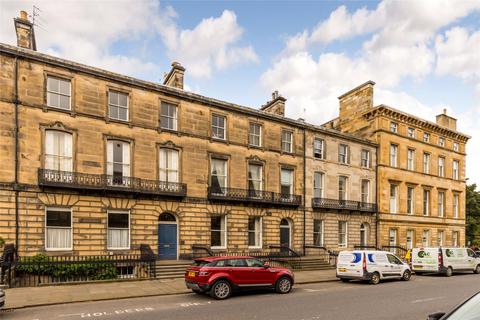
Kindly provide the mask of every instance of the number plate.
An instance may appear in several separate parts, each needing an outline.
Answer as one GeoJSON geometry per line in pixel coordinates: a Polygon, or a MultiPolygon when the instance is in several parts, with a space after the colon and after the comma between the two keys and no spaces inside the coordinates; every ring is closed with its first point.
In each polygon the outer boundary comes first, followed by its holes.
{"type": "Polygon", "coordinates": [[[190,277],[195,277],[195,272],[189,272],[188,275],[190,277]]]}
{"type": "Polygon", "coordinates": [[[339,272],[345,272],[348,270],[345,268],[339,268],[339,272]]]}

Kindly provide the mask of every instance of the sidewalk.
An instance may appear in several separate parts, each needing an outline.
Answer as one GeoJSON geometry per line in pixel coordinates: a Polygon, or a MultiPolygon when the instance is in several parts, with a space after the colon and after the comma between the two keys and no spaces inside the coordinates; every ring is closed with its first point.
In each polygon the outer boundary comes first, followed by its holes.
{"type": "MultiPolygon", "coordinates": [[[[6,290],[6,303],[5,308],[17,308],[88,301],[111,300],[117,299],[154,296],[178,294],[190,293],[191,291],[186,289],[183,277],[182,279],[162,280],[126,281],[102,283],[49,286],[42,287],[12,288],[6,290]]],[[[320,271],[299,271],[295,272],[295,280],[296,284],[300,284],[333,281],[337,280],[335,276],[335,270],[324,270],[320,271]]]]}

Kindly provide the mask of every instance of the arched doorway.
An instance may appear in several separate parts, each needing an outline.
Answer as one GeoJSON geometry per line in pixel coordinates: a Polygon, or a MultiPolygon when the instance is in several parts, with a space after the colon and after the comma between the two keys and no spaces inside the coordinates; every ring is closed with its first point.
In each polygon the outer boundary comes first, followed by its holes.
{"type": "Polygon", "coordinates": [[[284,218],[284,219],[281,220],[280,225],[280,244],[283,246],[291,247],[291,224],[289,220],[284,218]]]}
{"type": "Polygon", "coordinates": [[[367,246],[368,244],[368,224],[364,223],[362,223],[360,227],[360,246],[363,247],[367,246]]]}
{"type": "Polygon", "coordinates": [[[178,247],[178,225],[176,217],[172,214],[167,212],[163,212],[159,217],[158,226],[158,255],[160,259],[177,259],[178,247]]]}

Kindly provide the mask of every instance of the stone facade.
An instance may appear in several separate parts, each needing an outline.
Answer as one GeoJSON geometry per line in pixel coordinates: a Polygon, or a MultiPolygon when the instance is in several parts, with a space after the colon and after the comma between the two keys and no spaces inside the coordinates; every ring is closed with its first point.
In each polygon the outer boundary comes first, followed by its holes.
{"type": "MultiPolygon", "coordinates": [[[[285,99],[276,94],[263,110],[244,107],[183,91],[184,68],[175,62],[163,85],[138,80],[16,47],[0,44],[0,137],[0,184],[0,233],[6,241],[17,243],[20,255],[31,255],[41,252],[76,255],[138,252],[139,244],[148,244],[158,254],[162,224],[177,225],[176,257],[181,257],[191,252],[192,245],[213,245],[212,217],[224,217],[225,242],[218,251],[260,250],[285,242],[280,233],[288,226],[290,241],[286,244],[302,253],[305,245],[314,244],[314,232],[324,240],[316,243],[334,250],[339,250],[339,221],[346,221],[345,248],[363,242],[374,246],[376,238],[375,206],[376,200],[375,188],[376,144],[338,131],[315,126],[283,116],[285,99]],[[70,137],[71,167],[68,172],[51,170],[48,164],[50,143],[45,135],[52,131],[63,133],[70,137]],[[71,245],[69,249],[54,250],[47,248],[48,211],[71,212],[70,228],[55,231],[62,234],[71,233],[71,245]],[[116,141],[128,147],[128,173],[120,178],[120,186],[113,180],[95,190],[109,175],[109,141],[116,141]],[[177,184],[162,183],[160,156],[161,149],[174,150],[178,155],[178,182],[186,185],[186,195],[171,189],[177,184]],[[111,248],[109,216],[116,213],[128,214],[128,247],[111,248]],[[212,159],[226,161],[226,187],[232,189],[221,195],[212,192],[212,159]],[[63,93],[68,99],[64,107],[53,107],[48,97],[52,90],[47,83],[52,79],[60,79],[69,89],[63,93]],[[112,91],[127,97],[125,121],[113,119],[108,111],[112,91]],[[316,198],[334,199],[334,206],[313,206],[315,171],[324,173],[323,193],[316,198]],[[261,195],[249,194],[249,164],[261,165],[261,195]],[[166,129],[161,126],[161,104],[173,106],[176,111],[176,128],[166,129]],[[260,240],[254,248],[249,247],[249,217],[261,218],[254,231],[260,234],[260,240]],[[350,208],[338,200],[339,176],[347,178],[344,200],[351,201],[350,208]],[[224,139],[214,137],[218,128],[213,125],[215,115],[225,120],[224,139]],[[362,180],[368,180],[368,204],[374,205],[364,211],[361,195],[362,180]],[[282,169],[290,170],[292,187],[286,194],[282,186],[282,169]],[[261,127],[258,145],[253,145],[249,139],[252,123],[261,127]],[[320,159],[314,156],[314,138],[324,140],[324,154],[320,159]],[[338,163],[340,144],[348,147],[345,163],[338,163]],[[361,150],[369,150],[369,162],[366,167],[361,164],[361,150]],[[161,221],[162,213],[169,213],[174,221],[161,221]],[[18,120],[18,144],[15,140],[16,116],[18,120]],[[317,228],[321,219],[322,229],[317,228]]],[[[51,219],[60,219],[54,213],[51,219]]]]}
{"type": "Polygon", "coordinates": [[[373,107],[373,82],[370,81],[339,97],[340,103],[340,117],[329,122],[325,126],[371,139],[379,144],[378,158],[377,191],[379,202],[378,222],[379,226],[378,241],[379,245],[400,245],[406,247],[416,246],[465,245],[465,172],[466,156],[465,149],[469,136],[456,131],[456,120],[446,115],[445,111],[436,118],[435,124],[384,105],[373,107]]]}

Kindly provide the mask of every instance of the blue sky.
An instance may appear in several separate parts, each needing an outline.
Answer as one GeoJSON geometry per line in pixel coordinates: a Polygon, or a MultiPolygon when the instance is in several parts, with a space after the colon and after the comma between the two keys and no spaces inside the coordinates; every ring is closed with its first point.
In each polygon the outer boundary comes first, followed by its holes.
{"type": "Polygon", "coordinates": [[[0,42],[15,44],[12,18],[22,9],[30,12],[33,4],[41,8],[37,39],[39,51],[159,83],[174,59],[186,66],[186,89],[205,95],[257,108],[268,100],[272,91],[277,90],[287,98],[287,115],[294,118],[305,117],[311,122],[321,124],[338,114],[337,96],[366,80],[375,80],[375,104],[383,103],[430,120],[444,108],[459,121],[459,130],[473,136],[468,149],[467,177],[480,184],[479,118],[480,111],[480,1],[454,1],[436,0],[414,1],[194,1],[97,1],[95,7],[89,1],[0,1],[0,42]]]}

